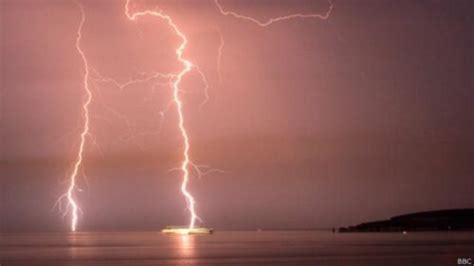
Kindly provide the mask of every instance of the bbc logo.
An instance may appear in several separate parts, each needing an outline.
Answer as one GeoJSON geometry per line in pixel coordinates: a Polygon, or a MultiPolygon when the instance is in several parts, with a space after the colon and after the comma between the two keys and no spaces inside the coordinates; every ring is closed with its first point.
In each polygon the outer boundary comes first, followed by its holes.
{"type": "Polygon", "coordinates": [[[472,265],[473,263],[473,262],[472,258],[458,258],[457,260],[457,264],[460,265],[472,265]]]}

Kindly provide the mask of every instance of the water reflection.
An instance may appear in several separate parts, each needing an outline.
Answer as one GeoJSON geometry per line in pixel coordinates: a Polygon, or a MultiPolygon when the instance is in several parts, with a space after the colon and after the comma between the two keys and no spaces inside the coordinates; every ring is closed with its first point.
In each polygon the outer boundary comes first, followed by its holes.
{"type": "Polygon", "coordinates": [[[177,250],[178,250],[178,255],[181,257],[193,257],[195,254],[195,240],[194,236],[190,235],[182,235],[174,237],[177,250]]]}
{"type": "Polygon", "coordinates": [[[80,233],[76,232],[68,232],[66,236],[66,241],[68,246],[67,250],[67,254],[69,258],[77,258],[81,255],[79,254],[80,248],[79,250],[81,240],[80,233]]]}
{"type": "Polygon", "coordinates": [[[131,265],[135,266],[168,265],[221,265],[238,264],[236,258],[243,258],[242,263],[249,265],[328,265],[352,265],[356,261],[356,265],[383,265],[384,261],[388,265],[450,265],[442,262],[448,262],[457,257],[473,254],[474,241],[474,233],[469,232],[455,233],[410,233],[406,235],[385,233],[349,234],[334,234],[329,231],[264,231],[257,234],[253,232],[221,232],[211,237],[195,235],[165,235],[158,232],[105,232],[47,233],[0,233],[0,264],[5,265],[49,265],[86,266],[104,266],[109,265],[120,266],[131,265]]]}

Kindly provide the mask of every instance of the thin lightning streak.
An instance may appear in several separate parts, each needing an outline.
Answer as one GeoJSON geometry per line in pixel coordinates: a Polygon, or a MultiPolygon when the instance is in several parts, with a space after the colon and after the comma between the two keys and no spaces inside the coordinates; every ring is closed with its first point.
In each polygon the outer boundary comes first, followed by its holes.
{"type": "Polygon", "coordinates": [[[159,11],[153,11],[149,10],[138,12],[130,13],[129,6],[130,0],[126,0],[125,13],[128,18],[133,21],[140,17],[149,15],[160,18],[166,21],[176,34],[181,39],[181,43],[175,51],[178,61],[182,64],[183,68],[173,78],[172,86],[173,90],[173,100],[177,108],[178,120],[178,126],[184,142],[183,160],[181,164],[181,170],[183,174],[183,180],[181,186],[181,192],[185,197],[190,215],[189,229],[194,228],[196,220],[198,217],[195,210],[195,201],[193,197],[187,189],[190,173],[189,168],[191,163],[189,154],[190,150],[190,146],[189,137],[184,124],[183,103],[180,97],[180,84],[184,76],[190,72],[195,66],[188,60],[183,57],[183,54],[188,42],[186,37],[175,24],[170,16],[164,14],[159,11]]]}
{"type": "Polygon", "coordinates": [[[154,73],[150,75],[146,75],[142,78],[129,79],[129,80],[123,83],[120,83],[114,79],[109,77],[105,77],[100,74],[97,70],[93,69],[93,71],[97,77],[95,80],[97,82],[103,82],[101,83],[109,82],[113,84],[121,90],[123,90],[127,87],[138,83],[143,83],[155,80],[156,79],[163,79],[168,80],[174,77],[174,75],[170,74],[154,73]]]}
{"type": "MultiPolygon", "coordinates": [[[[260,27],[264,28],[273,24],[274,23],[294,19],[320,19],[324,20],[328,19],[332,11],[333,7],[331,0],[329,0],[329,6],[327,10],[324,14],[312,14],[314,13],[306,14],[302,14],[300,13],[277,17],[271,18],[265,21],[262,21],[252,17],[236,13],[237,12],[225,10],[224,8],[218,0],[213,0],[216,6],[221,15],[227,16],[231,16],[238,19],[251,22],[255,24],[260,27]]],[[[217,60],[217,68],[219,83],[223,82],[222,81],[221,70],[221,65],[223,50],[225,43],[221,31],[217,28],[220,38],[220,44],[218,49],[217,60]]]]}
{"type": "Polygon", "coordinates": [[[69,186],[65,195],[68,201],[68,210],[71,214],[71,231],[76,231],[77,227],[79,207],[75,197],[75,192],[77,189],[77,176],[83,160],[83,154],[87,135],[89,134],[89,110],[88,108],[92,99],[92,94],[88,84],[89,76],[89,71],[88,62],[85,54],[80,45],[82,37],[82,31],[85,20],[85,14],[83,6],[81,4],[77,3],[80,9],[81,15],[81,20],[77,32],[76,45],[75,43],[76,49],[80,56],[81,57],[84,68],[83,84],[86,95],[82,106],[83,114],[83,128],[80,137],[80,143],[72,173],[69,177],[69,186]]]}
{"type": "Polygon", "coordinates": [[[218,78],[219,83],[222,83],[222,77],[221,68],[223,51],[225,44],[225,42],[222,33],[220,29],[216,27],[216,30],[219,36],[219,40],[220,42],[217,53],[217,57],[216,66],[217,70],[218,78]]]}
{"type": "MultiPolygon", "coordinates": [[[[104,76],[91,66],[91,80],[97,83],[109,83],[115,87],[121,92],[130,86],[139,84],[153,82],[152,91],[153,93],[158,86],[171,86],[174,74],[165,74],[157,72],[151,73],[139,73],[138,77],[130,78],[124,82],[120,82],[113,78],[104,76]]],[[[126,125],[129,131],[126,135],[120,137],[120,141],[125,142],[132,142],[141,150],[145,150],[144,146],[139,144],[136,139],[141,136],[154,135],[160,134],[164,122],[165,114],[173,103],[172,101],[168,104],[164,110],[159,110],[158,129],[156,130],[148,130],[145,132],[137,132],[137,126],[133,123],[130,120],[127,116],[121,113],[110,106],[103,101],[102,93],[98,89],[97,94],[101,100],[99,102],[108,113],[112,114],[126,125]]],[[[94,118],[100,119],[110,124],[110,121],[105,118],[95,114],[94,118]]]]}
{"type": "Polygon", "coordinates": [[[199,110],[200,110],[206,105],[209,100],[210,99],[208,89],[209,91],[209,84],[206,77],[199,67],[195,65],[194,64],[194,68],[200,76],[204,85],[204,90],[203,88],[204,95],[204,99],[199,105],[199,110]]]}
{"type": "Polygon", "coordinates": [[[244,20],[249,21],[256,24],[261,27],[266,27],[276,22],[298,18],[302,19],[309,18],[317,18],[325,20],[329,17],[332,10],[333,6],[331,2],[329,2],[329,7],[326,13],[322,14],[300,14],[300,13],[277,17],[268,19],[267,21],[261,21],[255,18],[248,16],[242,15],[232,11],[225,10],[218,0],[214,0],[215,4],[219,10],[222,15],[228,16],[232,16],[235,18],[244,20]]]}

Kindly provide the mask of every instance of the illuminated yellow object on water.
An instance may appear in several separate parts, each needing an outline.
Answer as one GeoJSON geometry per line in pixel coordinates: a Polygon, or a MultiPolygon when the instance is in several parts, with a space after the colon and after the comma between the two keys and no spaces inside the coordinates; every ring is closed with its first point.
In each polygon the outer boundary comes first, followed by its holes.
{"type": "Polygon", "coordinates": [[[195,227],[191,228],[187,227],[175,226],[168,226],[161,230],[162,233],[167,234],[173,234],[186,235],[195,234],[204,235],[208,235],[213,233],[213,228],[195,227]]]}

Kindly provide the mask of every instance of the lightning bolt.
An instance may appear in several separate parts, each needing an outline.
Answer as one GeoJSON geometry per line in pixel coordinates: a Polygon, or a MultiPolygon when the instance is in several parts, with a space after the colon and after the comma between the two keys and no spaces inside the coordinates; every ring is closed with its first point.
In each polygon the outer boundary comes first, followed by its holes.
{"type": "Polygon", "coordinates": [[[216,30],[219,36],[219,42],[220,40],[219,46],[217,52],[217,57],[216,64],[218,79],[219,83],[222,83],[222,77],[221,68],[223,51],[225,44],[225,43],[221,30],[217,27],[216,26],[216,30]]]}
{"type": "Polygon", "coordinates": [[[81,58],[84,69],[83,79],[82,80],[85,93],[85,98],[82,104],[82,112],[83,118],[82,129],[80,135],[80,141],[75,161],[74,160],[73,169],[68,179],[69,183],[67,190],[58,200],[57,202],[61,207],[61,202],[65,197],[67,200],[67,208],[64,215],[71,214],[71,221],[70,228],[73,232],[77,230],[78,216],[80,209],[75,196],[75,191],[77,191],[77,177],[83,161],[83,155],[85,147],[86,139],[89,133],[89,106],[92,100],[92,93],[89,87],[89,66],[87,58],[81,47],[82,31],[85,21],[85,14],[83,6],[79,3],[75,2],[78,7],[79,7],[81,15],[81,19],[77,30],[75,46],[76,49],[81,58]]]}
{"type": "Polygon", "coordinates": [[[261,27],[266,27],[276,22],[300,18],[298,19],[316,18],[325,20],[329,17],[331,12],[333,8],[332,2],[329,2],[329,7],[325,14],[312,14],[314,13],[307,14],[303,14],[299,13],[283,16],[271,18],[265,21],[262,21],[255,18],[237,13],[233,11],[229,11],[225,10],[218,0],[213,0],[218,9],[221,14],[227,16],[231,16],[235,18],[248,21],[253,23],[261,27]]]}
{"type": "MultiPolygon", "coordinates": [[[[183,158],[181,162],[180,169],[182,173],[182,181],[180,189],[186,201],[190,217],[188,229],[194,228],[197,220],[199,219],[195,209],[196,201],[192,195],[188,190],[188,186],[192,170],[196,171],[198,176],[202,175],[198,166],[193,163],[190,158],[190,141],[188,133],[185,126],[185,118],[183,110],[183,102],[180,97],[181,89],[180,85],[185,76],[190,73],[193,69],[201,76],[204,87],[204,92],[205,100],[201,103],[200,108],[209,100],[208,89],[208,82],[204,74],[197,65],[194,64],[183,56],[185,50],[188,44],[188,41],[185,35],[174,22],[170,16],[165,14],[160,10],[148,10],[131,12],[129,8],[130,0],[126,0],[124,12],[127,18],[132,21],[135,21],[141,17],[148,16],[156,17],[165,21],[179,38],[181,41],[175,52],[177,60],[181,63],[182,67],[178,72],[165,74],[159,73],[154,73],[151,75],[143,75],[139,78],[135,79],[131,79],[124,83],[120,83],[111,78],[105,78],[96,71],[95,76],[97,76],[96,82],[109,82],[113,84],[121,90],[130,85],[160,79],[168,80],[171,85],[172,91],[172,102],[176,107],[178,119],[178,126],[183,142],[184,149],[182,154],[183,158]]],[[[76,231],[78,220],[78,213],[81,211],[76,198],[75,192],[78,190],[77,185],[77,176],[82,167],[86,138],[90,134],[89,129],[89,106],[92,100],[92,93],[89,87],[90,72],[87,58],[81,47],[82,31],[86,19],[84,9],[81,4],[76,2],[80,10],[81,18],[77,32],[75,47],[81,58],[84,67],[83,82],[83,86],[85,93],[85,97],[82,104],[82,114],[83,118],[82,129],[80,135],[80,141],[75,161],[74,160],[73,169],[69,177],[69,184],[66,192],[57,201],[60,207],[62,199],[67,199],[67,209],[64,215],[70,214],[71,218],[71,231],[76,231]]],[[[276,22],[300,18],[298,19],[316,18],[325,20],[329,17],[333,7],[330,1],[328,10],[323,14],[300,14],[300,13],[271,18],[265,21],[252,17],[225,10],[218,0],[213,0],[220,13],[220,14],[251,22],[261,27],[266,27],[276,22]]],[[[217,64],[219,79],[221,81],[220,69],[222,53],[224,46],[224,39],[219,29],[217,29],[220,39],[220,44],[218,49],[217,64]]],[[[116,113],[118,117],[126,121],[128,125],[130,124],[126,118],[120,114],[116,113]]]]}
{"type": "Polygon", "coordinates": [[[173,101],[176,107],[178,118],[178,125],[183,141],[184,147],[183,154],[183,159],[181,163],[182,181],[180,189],[185,198],[190,215],[189,229],[194,228],[196,220],[200,218],[196,215],[195,204],[195,200],[191,193],[188,190],[188,185],[190,177],[190,168],[192,165],[190,158],[190,143],[188,134],[185,126],[185,122],[183,110],[183,103],[180,97],[180,85],[184,77],[194,68],[196,69],[203,79],[206,86],[206,101],[207,99],[207,81],[201,71],[190,61],[184,58],[183,54],[187,46],[188,41],[185,35],[174,22],[172,18],[164,13],[160,10],[153,10],[139,11],[131,13],[129,7],[130,0],[127,0],[125,6],[125,14],[129,20],[134,21],[143,16],[152,16],[164,20],[181,40],[180,44],[175,51],[178,61],[182,64],[182,69],[172,77],[173,101]]]}

